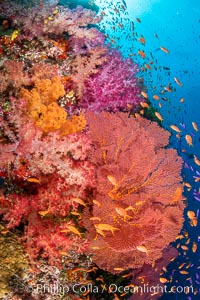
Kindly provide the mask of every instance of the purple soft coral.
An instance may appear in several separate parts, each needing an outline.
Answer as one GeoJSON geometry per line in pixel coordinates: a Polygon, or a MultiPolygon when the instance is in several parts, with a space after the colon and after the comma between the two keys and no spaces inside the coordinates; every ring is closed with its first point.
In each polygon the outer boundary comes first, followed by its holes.
{"type": "Polygon", "coordinates": [[[85,86],[85,91],[83,97],[82,103],[79,104],[83,106],[82,107],[91,111],[103,111],[103,110],[115,112],[118,111],[128,111],[127,104],[132,105],[134,110],[137,110],[140,100],[139,93],[140,95],[140,89],[137,83],[137,79],[136,74],[138,71],[137,65],[130,59],[123,60],[121,54],[117,50],[113,50],[109,55],[106,63],[99,67],[99,72],[93,75],[86,81],[85,86]]]}

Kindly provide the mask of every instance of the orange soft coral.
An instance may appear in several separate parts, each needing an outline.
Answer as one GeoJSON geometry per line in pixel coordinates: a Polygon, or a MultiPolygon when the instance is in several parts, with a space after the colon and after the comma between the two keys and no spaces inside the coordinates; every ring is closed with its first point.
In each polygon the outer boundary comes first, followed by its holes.
{"type": "Polygon", "coordinates": [[[61,97],[65,95],[64,87],[59,77],[55,77],[51,79],[53,80],[47,79],[43,79],[39,81],[36,81],[35,87],[30,91],[24,88],[21,89],[20,93],[20,97],[21,97],[27,100],[28,115],[33,119],[36,125],[46,133],[59,129],[66,121],[67,114],[64,109],[59,106],[56,101],[61,97]]]}
{"type": "Polygon", "coordinates": [[[81,132],[86,125],[86,121],[84,115],[82,114],[78,115],[80,116],[73,115],[71,118],[71,119],[66,120],[65,124],[60,128],[60,133],[62,136],[65,135],[78,132],[81,132]]]}
{"type": "Polygon", "coordinates": [[[59,131],[62,136],[65,135],[82,131],[82,130],[86,125],[86,121],[83,113],[78,116],[74,115],[69,119],[67,119],[67,114],[64,109],[58,105],[57,100],[65,95],[64,87],[62,83],[62,79],[55,77],[51,79],[45,79],[37,80],[34,88],[30,91],[24,88],[21,89],[19,96],[27,100],[28,115],[43,132],[47,133],[51,131],[59,130],[59,131]]]}

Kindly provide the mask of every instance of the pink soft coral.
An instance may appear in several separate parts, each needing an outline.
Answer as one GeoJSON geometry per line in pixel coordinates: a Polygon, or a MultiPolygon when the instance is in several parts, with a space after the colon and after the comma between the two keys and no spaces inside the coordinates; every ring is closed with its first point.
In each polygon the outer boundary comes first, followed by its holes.
{"type": "Polygon", "coordinates": [[[136,75],[138,71],[137,65],[130,59],[123,60],[121,54],[116,50],[112,50],[107,57],[107,61],[102,65],[98,68],[98,72],[90,76],[87,80],[85,84],[85,88],[82,102],[79,104],[83,107],[91,111],[103,111],[103,110],[115,112],[118,111],[128,111],[127,105],[133,105],[133,110],[137,111],[140,100],[142,99],[139,97],[140,89],[138,85],[136,75]]]}

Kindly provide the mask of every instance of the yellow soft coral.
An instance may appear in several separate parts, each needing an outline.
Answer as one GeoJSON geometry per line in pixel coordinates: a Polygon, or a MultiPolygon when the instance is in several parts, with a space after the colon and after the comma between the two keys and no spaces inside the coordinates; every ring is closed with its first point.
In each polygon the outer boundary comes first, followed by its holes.
{"type": "Polygon", "coordinates": [[[60,133],[62,136],[65,135],[78,132],[81,132],[86,125],[86,120],[83,114],[78,115],[80,116],[73,115],[70,119],[66,120],[65,124],[60,128],[60,133]]]}
{"type": "Polygon", "coordinates": [[[59,77],[55,77],[51,79],[44,79],[36,81],[35,86],[32,90],[28,90],[24,88],[21,89],[19,96],[27,100],[27,112],[30,118],[34,120],[35,124],[45,133],[47,133],[51,131],[58,130],[62,136],[65,135],[77,132],[81,132],[86,125],[86,121],[83,113],[78,116],[74,115],[69,119],[67,119],[67,114],[64,109],[58,105],[57,100],[65,95],[64,87],[59,77]]]}
{"type": "Polygon", "coordinates": [[[56,101],[61,97],[65,95],[64,87],[59,77],[55,77],[51,79],[53,80],[48,79],[44,79],[37,81],[34,88],[30,91],[24,88],[21,89],[19,96],[27,100],[27,104],[28,114],[34,121],[36,125],[40,128],[46,133],[56,130],[62,127],[66,123],[67,114],[64,109],[59,106],[56,101]]]}

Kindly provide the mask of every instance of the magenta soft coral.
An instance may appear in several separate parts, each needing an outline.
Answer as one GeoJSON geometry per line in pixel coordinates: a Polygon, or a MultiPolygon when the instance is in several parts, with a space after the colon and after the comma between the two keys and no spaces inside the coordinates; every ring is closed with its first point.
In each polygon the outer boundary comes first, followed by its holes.
{"type": "Polygon", "coordinates": [[[137,65],[129,58],[124,61],[121,55],[117,50],[112,50],[108,56],[107,54],[107,61],[101,66],[99,68],[97,73],[92,75],[88,79],[85,83],[85,90],[82,102],[79,104],[83,107],[91,111],[102,111],[104,110],[113,112],[120,111],[128,111],[128,104],[133,106],[133,110],[137,110],[141,98],[139,97],[140,91],[137,80],[136,75],[138,71],[137,65]]]}

